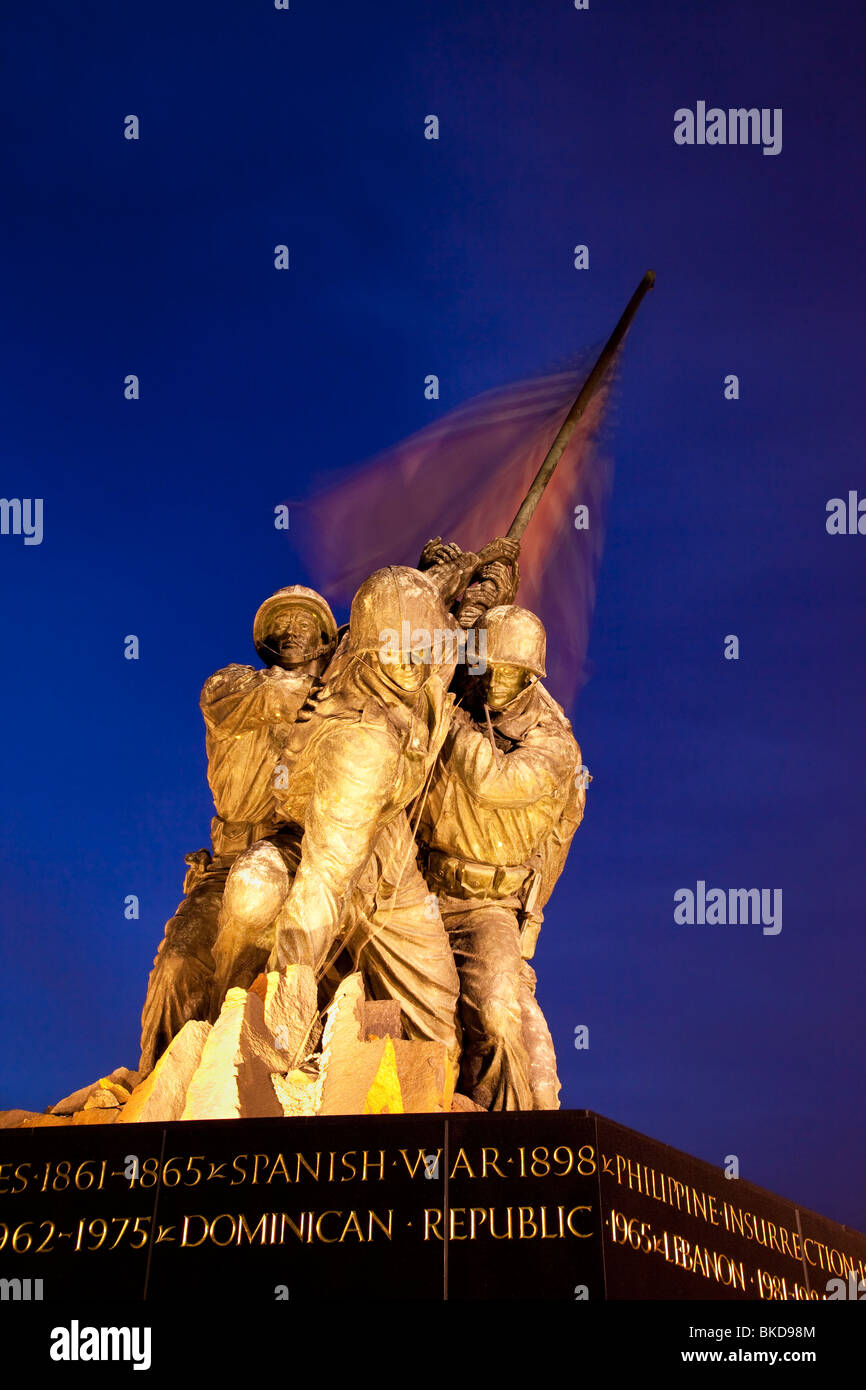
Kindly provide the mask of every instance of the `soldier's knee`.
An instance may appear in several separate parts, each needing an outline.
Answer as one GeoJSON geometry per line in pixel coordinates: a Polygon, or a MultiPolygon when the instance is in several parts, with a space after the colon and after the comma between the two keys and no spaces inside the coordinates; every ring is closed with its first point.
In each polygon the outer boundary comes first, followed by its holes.
{"type": "Polygon", "coordinates": [[[276,918],[288,895],[290,884],[285,862],[277,849],[266,841],[259,841],[241,854],[233,865],[227,879],[223,901],[223,915],[250,928],[259,929],[266,927],[276,918]]]}
{"type": "Polygon", "coordinates": [[[478,1012],[481,1030],[488,1038],[505,1041],[519,1033],[521,1024],[519,1013],[513,1004],[501,997],[491,996],[482,1002],[478,1012]]]}

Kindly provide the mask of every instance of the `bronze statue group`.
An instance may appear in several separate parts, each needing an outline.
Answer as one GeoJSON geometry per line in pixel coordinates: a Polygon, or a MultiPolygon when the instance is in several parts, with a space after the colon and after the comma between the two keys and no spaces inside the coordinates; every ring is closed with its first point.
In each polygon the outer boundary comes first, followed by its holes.
{"type": "Polygon", "coordinates": [[[533,956],[543,913],[583,814],[587,776],[569,722],[544,685],[546,638],[540,618],[513,603],[519,581],[517,543],[500,537],[475,555],[436,539],[425,546],[418,568],[391,566],[373,573],[354,594],[347,630],[340,632],[322,595],[297,584],[280,590],[265,601],[254,618],[253,641],[264,668],[231,664],[206,680],[200,702],[206,728],[208,778],[215,806],[210,849],[189,854],[183,900],[168,924],[152,970],[142,1017],[140,1072],[147,1073],[189,1019],[216,1019],[229,988],[248,988],[259,973],[300,963],[315,969],[322,1009],[348,971],[361,971],[368,998],[398,1000],[406,1037],[443,1042],[459,1074],[458,1089],[484,1110],[558,1108],[560,1086],[552,1037],[535,997],[533,956]]]}

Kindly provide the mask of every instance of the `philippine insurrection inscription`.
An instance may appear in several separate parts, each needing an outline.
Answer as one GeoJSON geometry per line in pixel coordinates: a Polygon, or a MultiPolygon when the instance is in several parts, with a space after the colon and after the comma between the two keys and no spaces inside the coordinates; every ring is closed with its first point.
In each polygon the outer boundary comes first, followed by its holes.
{"type": "Polygon", "coordinates": [[[448,1116],[376,1116],[196,1123],[5,1132],[0,1144],[0,1279],[37,1281],[43,1300],[85,1296],[158,1300],[199,1295],[301,1300],[320,1296],[419,1299],[668,1299],[813,1300],[829,1298],[838,1284],[866,1282],[866,1237],[587,1111],[448,1116]]]}

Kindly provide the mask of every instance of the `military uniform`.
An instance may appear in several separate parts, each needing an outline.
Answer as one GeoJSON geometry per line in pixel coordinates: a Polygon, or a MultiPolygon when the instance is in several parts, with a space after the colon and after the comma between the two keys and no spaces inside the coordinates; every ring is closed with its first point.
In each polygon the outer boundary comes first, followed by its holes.
{"type": "MultiPolygon", "coordinates": [[[[433,635],[454,628],[436,587],[417,570],[390,566],[367,579],[353,599],[348,632],[320,687],[303,708],[287,744],[288,787],[275,795],[278,812],[290,827],[283,836],[253,847],[238,860],[228,881],[219,931],[237,962],[249,948],[262,950],[272,932],[271,970],[293,961],[308,963],[321,974],[339,951],[345,950],[365,977],[373,997],[399,999],[409,1037],[444,1041],[455,1060],[459,1049],[456,1024],[458,976],[437,906],[417,867],[415,842],[405,809],[421,794],[449,727],[453,696],[446,692],[454,664],[435,667],[429,654],[422,688],[409,692],[390,682],[377,659],[386,632],[433,635]]],[[[230,969],[222,982],[243,983],[230,969]]]]}
{"type": "MultiPolygon", "coordinates": [[[[428,884],[436,892],[460,976],[464,1048],[462,1089],[486,1109],[556,1108],[558,1087],[551,1037],[534,997],[535,977],[527,962],[532,956],[544,906],[562,869],[573,834],[582,817],[585,794],[580,776],[581,754],[563,711],[536,679],[502,710],[490,712],[492,731],[479,726],[464,709],[457,711],[423,810],[419,827],[428,884]]],[[[525,668],[536,677],[544,673],[544,631],[538,619],[521,609],[503,605],[487,613],[487,659],[525,668]]]]}
{"type": "MultiPolygon", "coordinates": [[[[313,676],[275,666],[259,669],[234,663],[210,676],[201,691],[200,706],[206,727],[207,775],[217,813],[211,821],[211,853],[204,849],[185,856],[189,867],[184,884],[184,898],[168,923],[149,979],[142,1019],[140,1071],[148,1073],[173,1037],[189,1019],[207,1017],[210,1010],[219,914],[228,873],[239,854],[257,840],[278,830],[280,823],[274,808],[274,778],[286,738],[313,682],[313,676]]],[[[321,615],[322,643],[311,655],[315,660],[336,638],[336,622],[323,598],[302,586],[290,586],[273,594],[259,610],[254,623],[254,642],[263,658],[272,657],[265,647],[267,626],[274,613],[301,604],[321,615]]]]}

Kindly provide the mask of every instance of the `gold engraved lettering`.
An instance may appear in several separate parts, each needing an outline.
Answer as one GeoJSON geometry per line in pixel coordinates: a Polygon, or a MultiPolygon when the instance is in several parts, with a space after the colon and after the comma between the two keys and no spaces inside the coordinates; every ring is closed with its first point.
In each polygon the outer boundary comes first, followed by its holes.
{"type": "Polygon", "coordinates": [[[476,1222],[483,1226],[487,1220],[487,1210],[483,1208],[470,1208],[470,1240],[475,1240],[476,1236],[476,1222]]]}
{"type": "Polygon", "coordinates": [[[210,1238],[213,1243],[220,1247],[226,1246],[232,1243],[236,1238],[236,1224],[235,1219],[230,1213],[223,1213],[214,1218],[209,1224],[208,1233],[210,1238]],[[223,1221],[229,1221],[231,1229],[226,1239],[221,1240],[216,1237],[215,1230],[217,1223],[223,1221]]]}
{"type": "Polygon", "coordinates": [[[640,1165],[637,1163],[632,1164],[631,1160],[627,1158],[626,1163],[628,1186],[630,1190],[634,1190],[635,1186],[640,1194],[643,1190],[641,1184],[640,1165]]]}
{"type": "Polygon", "coordinates": [[[363,1151],[362,1181],[367,1181],[368,1167],[378,1167],[379,1171],[379,1180],[384,1179],[385,1149],[379,1149],[379,1159],[368,1160],[368,1155],[366,1150],[363,1151]]]}
{"type": "MultiPolygon", "coordinates": [[[[62,1191],[68,1189],[71,1172],[71,1161],[63,1160],[56,1165],[56,1170],[55,1177],[52,1182],[52,1190],[57,1191],[62,1191]]],[[[146,1160],[142,1167],[142,1176],[146,1173],[150,1176],[152,1169],[147,1168],[148,1163],[155,1163],[157,1160],[146,1160]]],[[[141,1186],[145,1186],[143,1180],[141,1186]]]]}
{"type": "Polygon", "coordinates": [[[278,1172],[287,1184],[291,1182],[283,1154],[279,1153],[267,1177],[267,1182],[269,1185],[278,1172]]]}
{"type": "Polygon", "coordinates": [[[737,1265],[726,1255],[719,1254],[714,1256],[714,1273],[717,1280],[726,1286],[739,1284],[741,1291],[745,1292],[745,1274],[742,1262],[737,1265]]]}
{"type": "Polygon", "coordinates": [[[253,1244],[257,1234],[261,1231],[260,1244],[265,1246],[267,1234],[267,1214],[262,1215],[254,1230],[251,1233],[245,1216],[241,1213],[238,1218],[237,1229],[237,1243],[239,1247],[242,1243],[242,1234],[245,1233],[249,1244],[253,1244]]]}
{"type": "Polygon", "coordinates": [[[442,1218],[442,1211],[438,1209],[425,1209],[424,1213],[425,1223],[424,1238],[425,1242],[430,1238],[431,1232],[437,1239],[442,1240],[443,1238],[439,1228],[442,1218]]]}
{"type": "Polygon", "coordinates": [[[534,1238],[537,1234],[537,1228],[534,1219],[534,1211],[532,1207],[518,1207],[519,1227],[519,1239],[534,1238]],[[527,1224],[531,1227],[531,1232],[527,1237],[525,1229],[527,1224]]]}
{"type": "Polygon", "coordinates": [[[512,1209],[510,1206],[506,1209],[508,1218],[507,1227],[507,1231],[497,1234],[495,1227],[495,1210],[492,1206],[489,1211],[489,1227],[492,1238],[497,1239],[512,1239],[512,1209]]]}
{"type": "Polygon", "coordinates": [[[591,1176],[596,1172],[597,1168],[595,1156],[595,1151],[593,1145],[583,1145],[578,1151],[578,1164],[577,1171],[580,1176],[591,1176]]]}
{"type": "MultiPolygon", "coordinates": [[[[406,1150],[402,1148],[398,1150],[402,1157],[411,1178],[415,1178],[416,1174],[422,1167],[426,1167],[425,1151],[419,1147],[417,1160],[410,1162],[406,1150]]],[[[437,1160],[441,1156],[442,1150],[438,1149],[436,1153],[437,1160]]]]}
{"type": "Polygon", "coordinates": [[[475,1176],[470,1163],[465,1153],[464,1147],[460,1147],[449,1177],[453,1179],[458,1170],[461,1165],[465,1168],[467,1173],[470,1178],[474,1178],[475,1176]]]}
{"type": "Polygon", "coordinates": [[[21,1186],[11,1188],[12,1195],[25,1190],[28,1184],[28,1180],[26,1176],[21,1173],[21,1169],[30,1169],[31,1165],[29,1162],[18,1163],[15,1169],[14,1178],[21,1182],[21,1186]]]}
{"type": "Polygon", "coordinates": [[[566,1219],[566,1223],[571,1234],[578,1238],[584,1239],[592,1237],[592,1231],[586,1232],[577,1231],[572,1224],[572,1218],[578,1211],[591,1212],[592,1208],[586,1204],[572,1208],[569,1212],[566,1219]]]}
{"type": "Polygon", "coordinates": [[[353,1210],[350,1214],[342,1233],[339,1239],[342,1244],[349,1232],[357,1236],[358,1240],[363,1243],[364,1237],[358,1219],[357,1213],[353,1210]]]}
{"type": "Polygon", "coordinates": [[[382,1220],[373,1210],[368,1211],[368,1241],[372,1240],[374,1222],[391,1241],[392,1238],[393,1216],[393,1210],[389,1208],[387,1226],[382,1220]]]}
{"type": "Polygon", "coordinates": [[[208,1223],[207,1218],[200,1214],[184,1215],[181,1242],[181,1247],[193,1248],[201,1244],[207,1239],[208,1233],[208,1223]],[[203,1229],[200,1238],[196,1240],[188,1239],[190,1228],[190,1222],[197,1220],[202,1223],[203,1229]]]}
{"type": "Polygon", "coordinates": [[[561,1145],[554,1149],[552,1157],[555,1164],[560,1165],[565,1164],[562,1170],[557,1176],[564,1177],[571,1171],[574,1161],[574,1156],[570,1147],[565,1145],[561,1145]]]}
{"type": "Polygon", "coordinates": [[[736,1223],[739,1229],[738,1233],[743,1236],[743,1228],[742,1213],[737,1213],[733,1207],[726,1201],[723,1201],[722,1208],[723,1217],[726,1230],[730,1232],[736,1223]]]}
{"type": "Polygon", "coordinates": [[[245,1154],[234,1157],[232,1164],[234,1170],[239,1176],[237,1182],[232,1178],[231,1186],[238,1185],[246,1180],[247,1175],[245,1167],[238,1166],[242,1161],[248,1159],[249,1154],[245,1154]]]}
{"type": "Polygon", "coordinates": [[[281,1218],[279,1243],[283,1245],[286,1226],[288,1225],[299,1240],[303,1242],[305,1233],[304,1229],[306,1213],[302,1213],[298,1224],[290,1217],[285,1213],[280,1213],[281,1218]]]}
{"type": "Polygon", "coordinates": [[[482,1178],[486,1178],[488,1166],[500,1177],[506,1176],[497,1165],[498,1156],[498,1149],[490,1147],[483,1147],[481,1152],[482,1154],[482,1178]],[[491,1153],[494,1157],[490,1160],[486,1156],[491,1153]]]}
{"type": "Polygon", "coordinates": [[[258,1176],[260,1163],[267,1163],[269,1160],[269,1155],[265,1153],[259,1154],[258,1153],[254,1155],[254,1163],[253,1170],[252,1185],[258,1185],[258,1176]]]}
{"type": "Polygon", "coordinates": [[[323,1235],[321,1227],[325,1217],[332,1215],[340,1217],[342,1213],[337,1210],[331,1210],[323,1212],[319,1215],[315,1223],[315,1237],[324,1243],[338,1243],[343,1237],[328,1237],[323,1235]]]}
{"type": "Polygon", "coordinates": [[[552,1232],[547,1232],[547,1213],[546,1206],[542,1206],[540,1210],[541,1230],[541,1238],[558,1238],[556,1231],[552,1232]]]}
{"type": "Polygon", "coordinates": [[[356,1177],[357,1171],[356,1165],[348,1161],[355,1155],[356,1151],[350,1151],[341,1156],[341,1163],[343,1167],[350,1170],[348,1176],[342,1176],[340,1181],[349,1181],[356,1177]]]}
{"type": "Polygon", "coordinates": [[[465,1233],[458,1233],[456,1227],[456,1223],[458,1219],[462,1221],[465,1217],[466,1209],[462,1208],[451,1208],[449,1214],[449,1234],[451,1240],[463,1240],[468,1238],[465,1233]]]}
{"type": "Polygon", "coordinates": [[[314,1180],[318,1181],[321,1153],[316,1152],[315,1167],[314,1169],[301,1153],[296,1153],[296,1182],[300,1181],[301,1166],[303,1166],[314,1180]]]}

